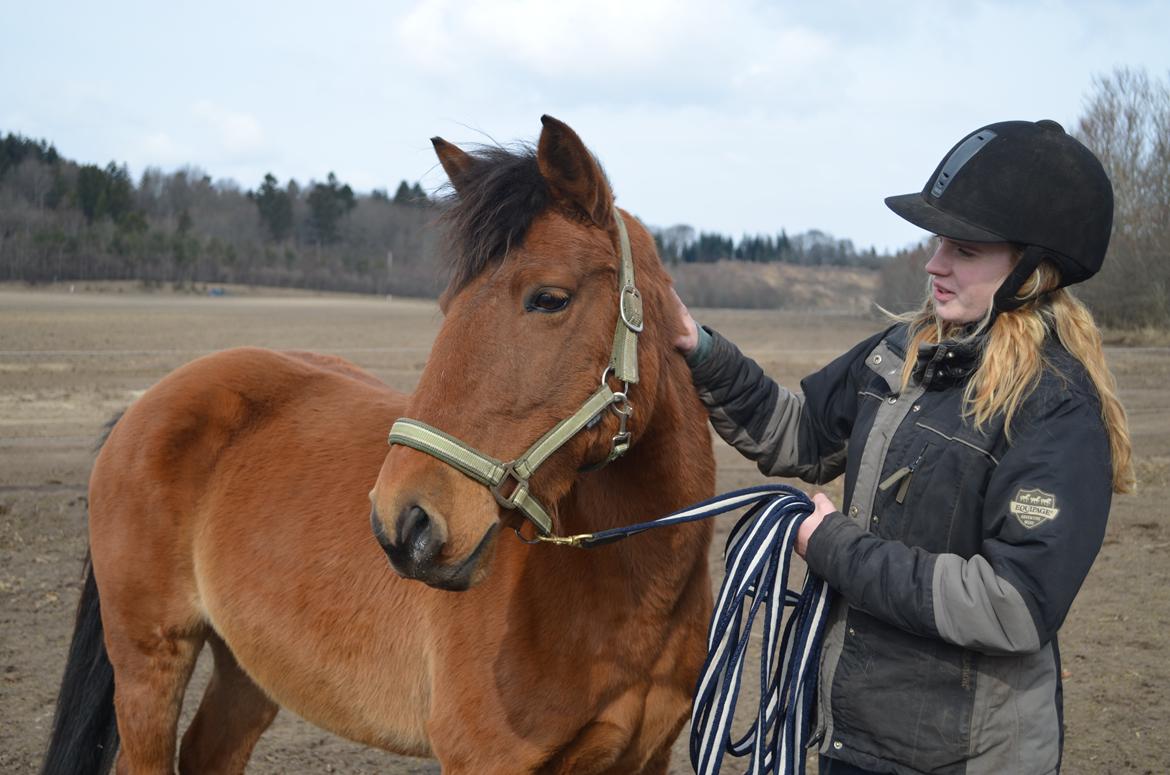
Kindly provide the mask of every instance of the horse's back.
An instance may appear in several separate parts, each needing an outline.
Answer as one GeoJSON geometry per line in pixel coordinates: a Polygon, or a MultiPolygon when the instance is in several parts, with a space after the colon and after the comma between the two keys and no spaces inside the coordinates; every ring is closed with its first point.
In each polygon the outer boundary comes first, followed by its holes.
{"type": "MultiPolygon", "coordinates": [[[[370,650],[349,654],[328,653],[340,625],[350,630],[343,642],[379,644],[382,658],[391,651],[405,664],[422,657],[421,634],[393,627],[393,619],[412,616],[416,597],[397,589],[406,583],[394,576],[370,531],[366,495],[376,480],[386,449],[386,430],[402,412],[406,398],[344,359],[310,353],[241,348],[200,358],[165,377],[130,407],[110,433],[91,476],[91,549],[104,607],[132,631],[196,632],[208,628],[224,640],[247,673],[275,699],[325,727],[379,745],[424,753],[420,716],[367,728],[365,718],[387,715],[394,690],[420,708],[427,706],[414,667],[412,680],[382,696],[363,696],[360,682],[376,667],[370,650]],[[398,727],[398,739],[385,735],[398,727]]],[[[420,584],[409,591],[428,592],[420,584]]],[[[372,690],[380,682],[363,681],[372,690]]]]}
{"type": "Polygon", "coordinates": [[[193,493],[186,488],[205,487],[225,452],[243,447],[278,449],[289,443],[297,427],[306,432],[364,425],[356,422],[358,413],[379,424],[398,415],[405,403],[405,396],[389,389],[370,374],[337,357],[298,352],[285,353],[258,348],[239,348],[208,355],[176,369],[143,394],[123,415],[108,436],[96,462],[91,481],[91,497],[103,497],[108,483],[120,489],[129,483],[147,485],[151,482],[166,484],[166,497],[190,504],[193,493]]]}

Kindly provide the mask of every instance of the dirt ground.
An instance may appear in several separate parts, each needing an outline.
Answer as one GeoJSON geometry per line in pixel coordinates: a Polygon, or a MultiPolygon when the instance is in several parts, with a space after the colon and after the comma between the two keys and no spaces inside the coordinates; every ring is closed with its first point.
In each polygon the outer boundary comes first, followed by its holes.
{"type": "MultiPolygon", "coordinates": [[[[170,370],[205,352],[242,344],[332,352],[349,358],[398,389],[409,390],[415,383],[441,319],[435,305],[425,302],[337,296],[233,294],[215,297],[80,287],[33,291],[0,287],[0,773],[35,772],[46,738],[71,630],[85,548],[86,481],[102,424],[170,370]]],[[[1165,658],[1170,626],[1170,535],[1165,518],[1170,480],[1170,348],[1110,348],[1109,353],[1131,420],[1140,481],[1139,493],[1116,499],[1104,548],[1061,633],[1067,726],[1065,773],[1162,773],[1170,771],[1170,669],[1165,658]]],[[[725,332],[783,382],[790,385],[882,324],[874,320],[792,313],[697,310],[697,317],[725,332]]],[[[284,711],[258,745],[249,772],[436,773],[435,762],[393,756],[344,741],[284,711]]],[[[718,445],[718,489],[723,491],[761,481],[754,467],[718,445]]],[[[202,662],[187,697],[188,718],[200,693],[208,665],[202,662]]],[[[677,746],[672,772],[686,773],[685,734],[677,746]]],[[[713,559],[722,551],[717,538],[713,559]]],[[[839,498],[839,486],[826,489],[839,498]]]]}

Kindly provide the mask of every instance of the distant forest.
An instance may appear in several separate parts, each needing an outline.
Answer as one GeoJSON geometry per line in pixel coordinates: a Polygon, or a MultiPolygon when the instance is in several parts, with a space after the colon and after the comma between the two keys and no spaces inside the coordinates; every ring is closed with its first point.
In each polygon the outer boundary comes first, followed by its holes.
{"type": "MultiPolygon", "coordinates": [[[[324,181],[282,181],[270,173],[248,191],[232,180],[214,180],[200,169],[187,168],[168,173],[149,167],[136,182],[124,164],[95,165],[70,161],[47,141],[0,133],[0,281],[137,280],[149,285],[191,286],[196,283],[231,283],[435,297],[445,283],[437,206],[418,184],[401,181],[392,194],[386,189],[360,194],[330,172],[324,181]]],[[[1099,277],[1075,288],[1102,324],[1125,329],[1170,329],[1170,78],[1151,78],[1145,71],[1122,68],[1094,80],[1081,117],[1069,130],[1097,153],[1114,183],[1115,213],[1110,251],[1099,277]]],[[[775,270],[749,271],[754,263],[879,269],[875,302],[889,310],[905,310],[921,304],[930,249],[927,243],[887,257],[818,231],[734,237],[678,225],[653,230],[660,254],[680,285],[711,306],[780,307],[796,302],[775,270]],[[709,265],[723,261],[742,262],[726,273],[709,265]]]]}
{"type": "Polygon", "coordinates": [[[698,232],[688,225],[677,225],[665,229],[653,228],[660,257],[669,264],[688,263],[711,263],[723,260],[735,260],[760,263],[776,262],[804,266],[832,266],[878,268],[885,264],[888,256],[878,254],[874,248],[864,251],[857,251],[850,239],[839,240],[819,230],[812,230],[789,237],[784,229],[775,235],[744,235],[737,242],[729,236],[713,232],[698,232]]]}
{"type": "Polygon", "coordinates": [[[125,166],[112,162],[103,167],[70,161],[48,142],[10,134],[0,138],[0,281],[48,282],[58,280],[139,280],[147,284],[231,283],[429,296],[441,289],[435,266],[436,242],[431,203],[419,186],[403,182],[393,196],[381,189],[361,196],[330,173],[324,182],[283,183],[270,174],[247,192],[232,180],[217,180],[195,167],[168,173],[149,167],[136,182],[125,166]]]}
{"type": "MultiPolygon", "coordinates": [[[[435,203],[417,183],[400,182],[394,192],[376,189],[363,195],[330,173],[324,181],[281,181],[271,173],[247,191],[233,180],[215,180],[202,170],[188,167],[169,173],[150,167],[135,181],[124,164],[95,165],[68,160],[50,143],[11,133],[0,136],[0,281],[139,280],[147,284],[236,283],[434,297],[444,285],[435,203]]],[[[710,263],[719,261],[778,262],[810,266],[880,266],[885,258],[818,231],[733,238],[680,225],[654,231],[663,260],[671,264],[710,263]]]]}

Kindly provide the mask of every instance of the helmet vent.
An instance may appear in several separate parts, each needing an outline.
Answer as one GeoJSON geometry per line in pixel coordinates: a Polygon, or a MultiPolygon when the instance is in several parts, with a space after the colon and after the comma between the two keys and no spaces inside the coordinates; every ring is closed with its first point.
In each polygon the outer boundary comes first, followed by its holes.
{"type": "Polygon", "coordinates": [[[947,187],[961,168],[980,150],[991,140],[997,136],[995,132],[987,129],[983,129],[962,142],[944,163],[931,189],[931,195],[936,198],[941,197],[947,187]]]}

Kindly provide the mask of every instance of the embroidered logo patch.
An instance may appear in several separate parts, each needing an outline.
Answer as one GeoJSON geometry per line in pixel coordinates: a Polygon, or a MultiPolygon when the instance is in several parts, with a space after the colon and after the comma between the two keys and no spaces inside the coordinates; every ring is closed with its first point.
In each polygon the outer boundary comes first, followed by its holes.
{"type": "Polygon", "coordinates": [[[1010,510],[1024,527],[1031,529],[1045,521],[1055,519],[1060,510],[1056,505],[1055,496],[1037,489],[1020,489],[1010,503],[1010,510]]]}

